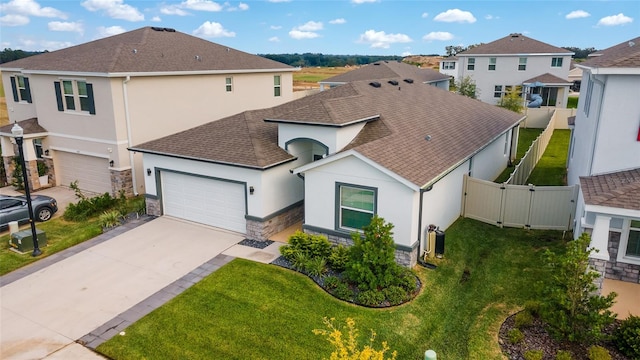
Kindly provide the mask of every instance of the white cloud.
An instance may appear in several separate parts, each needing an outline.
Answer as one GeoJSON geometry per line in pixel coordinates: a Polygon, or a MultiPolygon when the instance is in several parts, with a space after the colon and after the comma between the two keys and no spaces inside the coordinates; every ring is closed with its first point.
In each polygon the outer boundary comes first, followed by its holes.
{"type": "Polygon", "coordinates": [[[330,20],[329,23],[332,24],[345,24],[347,21],[343,18],[336,18],[338,19],[330,20]]]}
{"type": "Polygon", "coordinates": [[[249,5],[245,3],[240,3],[238,7],[241,11],[245,11],[249,9],[249,5]]]}
{"type": "Polygon", "coordinates": [[[4,16],[0,17],[0,25],[5,26],[20,26],[28,24],[30,22],[29,17],[21,15],[9,14],[4,16]]]}
{"type": "Polygon", "coordinates": [[[82,34],[84,31],[83,24],[79,22],[65,22],[53,21],[48,23],[48,29],[51,31],[75,32],[82,34]]]}
{"type": "Polygon", "coordinates": [[[268,41],[273,42],[280,42],[280,39],[276,36],[269,38],[268,41]]]}
{"type": "Polygon", "coordinates": [[[181,9],[179,5],[170,5],[161,8],[160,11],[162,14],[169,15],[185,16],[189,15],[189,13],[181,9]]]}
{"type": "Polygon", "coordinates": [[[294,28],[295,30],[306,31],[315,31],[322,30],[323,28],[323,23],[321,22],[310,21],[300,26],[294,28]]]}
{"type": "Polygon", "coordinates": [[[155,16],[150,20],[153,22],[160,22],[162,21],[160,17],[159,16],[155,16]]]}
{"type": "Polygon", "coordinates": [[[380,1],[378,0],[351,0],[352,3],[357,4],[372,3],[380,1]]]}
{"type": "Polygon", "coordinates": [[[430,15],[426,12],[425,12],[424,13],[423,12],[421,16],[422,18],[426,18],[430,15]]]}
{"type": "Polygon", "coordinates": [[[433,41],[448,41],[453,39],[454,38],[453,34],[452,34],[448,32],[431,32],[423,36],[422,40],[433,41]]]}
{"type": "Polygon", "coordinates": [[[413,55],[410,51],[406,51],[404,52],[400,55],[404,57],[413,55]]]}
{"type": "Polygon", "coordinates": [[[215,2],[208,0],[186,0],[181,3],[181,7],[192,10],[201,11],[218,12],[223,10],[223,6],[215,2]]]}
{"type": "Polygon", "coordinates": [[[295,27],[289,32],[289,36],[294,39],[309,39],[316,38],[320,36],[316,31],[323,29],[323,23],[321,22],[310,21],[302,25],[295,27]]]}
{"type": "Polygon", "coordinates": [[[498,16],[494,16],[490,14],[489,14],[485,16],[485,19],[488,20],[497,20],[501,18],[498,16]]]}
{"type": "Polygon", "coordinates": [[[206,21],[197,29],[192,33],[197,36],[212,38],[223,37],[235,37],[235,32],[229,31],[225,29],[220,23],[214,22],[206,21]]]}
{"type": "Polygon", "coordinates": [[[125,32],[126,30],[120,26],[115,26],[107,27],[101,26],[97,28],[97,35],[93,38],[95,39],[93,40],[102,38],[120,34],[125,32]]]}
{"type": "Polygon", "coordinates": [[[585,18],[590,16],[591,15],[587,12],[582,10],[576,10],[571,12],[565,16],[566,19],[570,19],[585,18]]]}
{"type": "Polygon", "coordinates": [[[622,13],[619,14],[605,17],[604,17],[599,20],[597,25],[610,26],[622,25],[633,22],[633,18],[626,16],[622,13]]]}
{"type": "Polygon", "coordinates": [[[439,14],[435,16],[434,20],[436,21],[447,22],[472,23],[476,22],[476,19],[471,12],[465,11],[458,9],[450,9],[446,11],[439,14]]]}
{"type": "Polygon", "coordinates": [[[412,41],[410,37],[404,34],[387,34],[383,31],[376,32],[375,30],[367,30],[364,34],[360,35],[359,42],[366,43],[370,44],[372,48],[389,48],[391,44],[398,43],[407,43],[412,41]]]}
{"type": "Polygon", "coordinates": [[[134,7],[123,3],[123,0],[87,0],[81,3],[82,6],[89,11],[93,12],[102,11],[106,13],[111,18],[129,21],[143,21],[145,16],[134,7]]]}
{"type": "Polygon", "coordinates": [[[294,29],[289,32],[289,36],[295,39],[310,39],[319,37],[319,34],[318,34],[314,32],[302,31],[294,29]]]}
{"type": "Polygon", "coordinates": [[[270,28],[272,30],[278,30],[282,28],[282,26],[276,25],[271,25],[270,28]]]}
{"type": "Polygon", "coordinates": [[[67,15],[61,11],[51,7],[42,7],[36,2],[32,0],[12,0],[7,3],[0,5],[0,12],[9,15],[16,15],[31,16],[55,18],[67,19],[67,15]]]}

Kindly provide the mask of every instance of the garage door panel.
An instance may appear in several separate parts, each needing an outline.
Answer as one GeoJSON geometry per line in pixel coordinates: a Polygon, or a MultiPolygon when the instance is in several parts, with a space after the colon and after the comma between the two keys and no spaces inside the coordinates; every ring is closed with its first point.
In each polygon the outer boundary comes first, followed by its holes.
{"type": "Polygon", "coordinates": [[[191,175],[169,172],[162,172],[162,192],[164,213],[171,216],[243,233],[246,232],[245,186],[241,184],[191,175]]]}
{"type": "Polygon", "coordinates": [[[111,177],[107,159],[92,156],[58,151],[56,154],[55,170],[59,177],[61,185],[67,186],[77,180],[80,189],[98,193],[111,192],[111,177]]]}

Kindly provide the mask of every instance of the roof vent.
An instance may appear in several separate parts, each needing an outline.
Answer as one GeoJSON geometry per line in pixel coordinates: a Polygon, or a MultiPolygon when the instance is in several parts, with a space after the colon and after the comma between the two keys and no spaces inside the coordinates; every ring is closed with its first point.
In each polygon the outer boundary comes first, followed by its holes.
{"type": "Polygon", "coordinates": [[[430,141],[432,138],[432,136],[430,135],[426,135],[425,139],[426,141],[430,141]]]}
{"type": "Polygon", "coordinates": [[[370,82],[369,85],[376,88],[380,88],[381,86],[382,85],[378,82],[370,82]]]}
{"type": "Polygon", "coordinates": [[[132,51],[134,55],[135,54],[138,52],[137,49],[134,48],[132,51]]]}
{"type": "Polygon", "coordinates": [[[199,55],[195,55],[195,60],[200,61],[201,61],[201,57],[199,55]]]}
{"type": "Polygon", "coordinates": [[[409,78],[405,79],[404,78],[404,82],[408,83],[410,84],[414,82],[414,80],[409,78]]]}
{"type": "Polygon", "coordinates": [[[396,85],[398,85],[398,81],[394,80],[389,80],[388,83],[395,86],[396,85]]]}
{"type": "Polygon", "coordinates": [[[635,42],[633,41],[629,41],[628,43],[629,47],[633,47],[635,44],[635,42]]]}
{"type": "Polygon", "coordinates": [[[378,62],[377,62],[372,65],[378,66],[381,64],[378,62]]]}
{"type": "Polygon", "coordinates": [[[176,32],[176,30],[172,28],[164,28],[164,31],[169,32],[176,32]]]}
{"type": "Polygon", "coordinates": [[[176,30],[172,28],[160,27],[151,27],[151,29],[155,31],[176,32],[176,30]]]}

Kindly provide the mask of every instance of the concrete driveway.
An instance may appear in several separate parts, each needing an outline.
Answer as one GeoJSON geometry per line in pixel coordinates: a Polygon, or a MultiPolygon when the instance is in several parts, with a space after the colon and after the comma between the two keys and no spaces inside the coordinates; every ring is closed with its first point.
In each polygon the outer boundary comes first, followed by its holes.
{"type": "MultiPolygon", "coordinates": [[[[242,240],[243,235],[166,217],[160,217],[94,245],[16,279],[4,275],[0,289],[1,308],[0,317],[0,358],[5,359],[92,359],[102,358],[76,342],[82,338],[84,344],[100,335],[86,337],[102,327],[106,331],[111,330],[109,323],[145,300],[159,294],[171,284],[179,286],[186,276],[216,258],[242,240]]],[[[157,307],[164,303],[159,298],[157,307]]]]}

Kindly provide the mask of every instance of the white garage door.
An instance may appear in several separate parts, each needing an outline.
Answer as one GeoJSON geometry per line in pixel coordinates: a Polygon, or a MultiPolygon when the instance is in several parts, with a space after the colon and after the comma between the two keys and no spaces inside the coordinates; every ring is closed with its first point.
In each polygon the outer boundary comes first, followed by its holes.
{"type": "Polygon", "coordinates": [[[242,233],[246,233],[245,186],[242,184],[171,172],[162,172],[162,200],[164,208],[164,214],[242,233]]]}
{"type": "Polygon", "coordinates": [[[55,171],[60,181],[59,185],[68,186],[73,182],[77,180],[80,189],[98,193],[111,193],[111,182],[108,159],[72,153],[57,151],[56,154],[55,171]]]}

